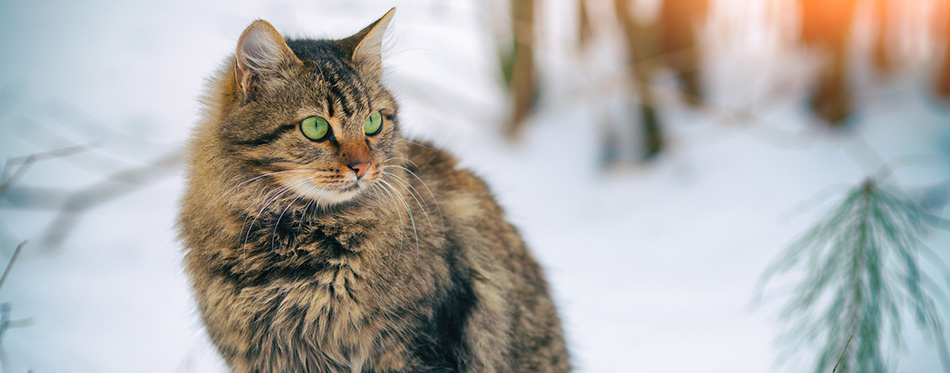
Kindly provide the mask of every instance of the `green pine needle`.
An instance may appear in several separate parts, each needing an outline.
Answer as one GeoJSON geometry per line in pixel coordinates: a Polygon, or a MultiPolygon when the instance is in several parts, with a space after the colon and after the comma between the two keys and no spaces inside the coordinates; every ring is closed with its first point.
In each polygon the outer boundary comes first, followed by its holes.
{"type": "MultiPolygon", "coordinates": [[[[804,278],[797,284],[779,316],[786,328],[782,335],[787,357],[816,347],[817,356],[814,368],[815,372],[826,372],[837,364],[837,370],[844,372],[886,372],[888,364],[887,347],[903,347],[901,312],[910,311],[918,325],[935,337],[945,371],[950,372],[950,361],[943,332],[943,322],[932,294],[946,300],[942,287],[920,268],[920,254],[936,258],[922,240],[932,229],[946,226],[946,220],[930,215],[902,196],[885,190],[870,179],[851,191],[843,201],[782,253],[764,272],[757,287],[759,296],[771,278],[795,269],[802,271],[804,278]]],[[[950,272],[942,265],[940,269],[950,285],[950,272]]]]}

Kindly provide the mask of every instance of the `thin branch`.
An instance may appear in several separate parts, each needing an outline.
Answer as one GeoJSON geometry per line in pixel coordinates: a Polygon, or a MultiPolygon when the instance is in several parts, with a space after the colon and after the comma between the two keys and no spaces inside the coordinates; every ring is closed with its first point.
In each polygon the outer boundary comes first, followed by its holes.
{"type": "Polygon", "coordinates": [[[97,146],[97,144],[87,144],[72,146],[45,152],[32,154],[27,156],[13,157],[7,159],[0,180],[6,180],[9,175],[9,170],[12,165],[19,164],[23,167],[27,166],[32,163],[48,159],[68,156],[88,149],[97,146]]]}
{"type": "Polygon", "coordinates": [[[836,371],[848,348],[853,338],[852,334],[846,345],[833,370],[833,373],[836,372],[836,371]]]}
{"type": "Polygon", "coordinates": [[[23,241],[17,246],[0,279],[0,289],[1,289],[6,280],[11,269],[19,255],[22,249],[28,241],[23,241]]]}
{"type": "Polygon", "coordinates": [[[86,211],[162,179],[174,173],[182,162],[183,151],[178,149],[149,164],[131,168],[114,173],[103,180],[90,186],[74,192],[67,197],[59,213],[43,232],[41,246],[45,249],[57,248],[78,222],[78,217],[86,211]]]}
{"type": "Polygon", "coordinates": [[[40,161],[72,155],[86,150],[96,145],[88,144],[86,145],[79,145],[46,152],[33,154],[25,157],[17,157],[8,159],[5,164],[2,174],[0,185],[0,196],[1,198],[12,185],[25,175],[32,165],[40,161]],[[19,164],[19,167],[12,174],[8,174],[8,169],[15,164],[19,164]]]}
{"type": "MultiPolygon", "coordinates": [[[[11,308],[10,303],[2,303],[0,306],[0,367],[2,367],[4,372],[8,372],[6,355],[2,347],[2,341],[7,330],[11,328],[17,328],[27,326],[32,323],[32,319],[16,320],[10,320],[11,308]]],[[[4,284],[11,269],[27,241],[23,241],[17,246],[0,279],[0,290],[4,284]]]]}

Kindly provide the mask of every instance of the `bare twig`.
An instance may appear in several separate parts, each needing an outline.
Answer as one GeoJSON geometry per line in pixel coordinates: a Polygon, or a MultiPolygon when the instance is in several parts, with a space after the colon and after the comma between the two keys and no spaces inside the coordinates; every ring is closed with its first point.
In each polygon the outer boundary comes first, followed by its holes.
{"type": "MultiPolygon", "coordinates": [[[[75,154],[93,147],[97,146],[97,144],[86,144],[67,147],[50,151],[32,154],[27,156],[13,157],[7,159],[0,180],[6,180],[10,176],[9,172],[11,167],[16,164],[19,164],[21,168],[26,167],[33,163],[44,160],[54,158],[63,157],[75,154]]],[[[20,172],[20,168],[16,171],[20,172]]]]}
{"type": "MultiPolygon", "coordinates": [[[[28,319],[22,320],[10,320],[11,308],[10,303],[2,303],[0,306],[0,367],[2,367],[4,372],[8,372],[6,354],[2,348],[2,341],[5,334],[8,329],[13,328],[23,327],[31,324],[32,320],[28,319]]],[[[0,289],[1,289],[22,249],[26,245],[27,241],[23,241],[17,246],[0,279],[0,289]]]]}
{"type": "Polygon", "coordinates": [[[19,255],[22,249],[28,241],[23,241],[17,246],[0,279],[0,289],[2,289],[3,284],[4,284],[11,269],[19,255]]]}
{"type": "Polygon", "coordinates": [[[23,177],[30,167],[37,162],[49,159],[63,157],[75,154],[86,150],[96,145],[88,144],[86,145],[79,145],[46,152],[33,154],[25,157],[17,157],[8,159],[5,164],[0,180],[0,196],[1,198],[13,184],[23,177]],[[9,169],[13,164],[19,164],[19,167],[12,174],[8,173],[9,169]]]}
{"type": "Polygon", "coordinates": [[[47,227],[42,235],[41,247],[48,249],[56,248],[74,227],[78,221],[78,217],[86,211],[171,175],[181,163],[182,150],[178,149],[149,164],[131,168],[114,173],[105,179],[86,188],[73,192],[67,197],[55,219],[47,227]]]}
{"type": "Polygon", "coordinates": [[[836,372],[836,371],[848,348],[852,339],[853,339],[853,335],[851,335],[846,345],[833,370],[833,373],[836,372]]]}

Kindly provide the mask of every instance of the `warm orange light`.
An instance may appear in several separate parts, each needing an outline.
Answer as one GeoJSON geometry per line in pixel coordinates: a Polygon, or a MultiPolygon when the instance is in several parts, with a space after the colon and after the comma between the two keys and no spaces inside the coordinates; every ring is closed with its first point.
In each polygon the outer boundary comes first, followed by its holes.
{"type": "Polygon", "coordinates": [[[801,22],[801,40],[806,43],[816,43],[841,44],[845,42],[853,21],[857,0],[800,0],[801,22]]]}

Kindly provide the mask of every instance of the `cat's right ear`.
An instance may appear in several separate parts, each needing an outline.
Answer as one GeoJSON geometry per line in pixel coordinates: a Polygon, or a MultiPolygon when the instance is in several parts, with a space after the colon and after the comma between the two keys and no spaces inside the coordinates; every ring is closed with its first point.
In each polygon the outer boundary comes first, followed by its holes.
{"type": "Polygon", "coordinates": [[[395,13],[395,8],[392,8],[378,20],[354,35],[339,41],[345,51],[351,54],[351,58],[353,62],[364,67],[370,72],[381,73],[381,53],[383,38],[385,32],[395,13]]]}
{"type": "Polygon", "coordinates": [[[257,20],[245,29],[238,42],[235,57],[236,61],[235,72],[237,83],[244,92],[248,92],[253,77],[277,70],[282,62],[296,57],[283,38],[270,23],[263,20],[257,20]]]}

